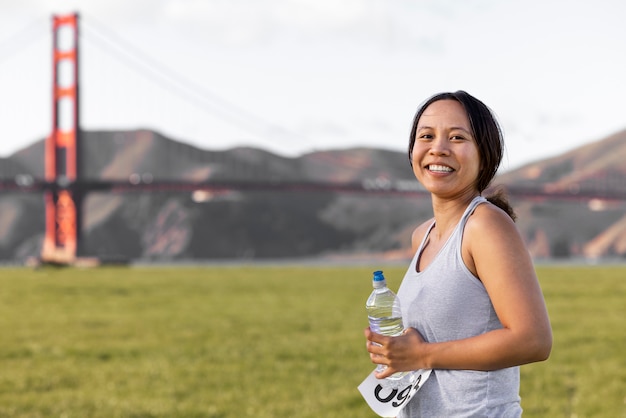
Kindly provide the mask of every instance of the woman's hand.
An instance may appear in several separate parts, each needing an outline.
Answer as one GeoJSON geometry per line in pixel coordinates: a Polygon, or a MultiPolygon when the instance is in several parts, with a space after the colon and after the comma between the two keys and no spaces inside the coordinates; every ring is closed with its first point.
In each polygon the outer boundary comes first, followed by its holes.
{"type": "Polygon", "coordinates": [[[381,379],[388,377],[397,372],[416,370],[426,368],[423,358],[420,358],[419,352],[425,352],[425,348],[427,344],[417,330],[413,328],[407,328],[401,336],[391,337],[374,333],[369,327],[364,330],[364,334],[367,340],[366,345],[367,350],[370,354],[370,358],[373,363],[387,366],[384,371],[376,374],[376,378],[381,379]]]}

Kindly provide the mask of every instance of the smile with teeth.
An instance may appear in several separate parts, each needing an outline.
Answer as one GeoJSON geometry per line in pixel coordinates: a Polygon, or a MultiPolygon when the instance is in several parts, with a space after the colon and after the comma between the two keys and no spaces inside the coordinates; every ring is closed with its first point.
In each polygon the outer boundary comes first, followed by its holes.
{"type": "Polygon", "coordinates": [[[435,172],[451,172],[454,170],[451,168],[446,166],[440,165],[432,164],[428,166],[428,168],[429,170],[435,172]]]}

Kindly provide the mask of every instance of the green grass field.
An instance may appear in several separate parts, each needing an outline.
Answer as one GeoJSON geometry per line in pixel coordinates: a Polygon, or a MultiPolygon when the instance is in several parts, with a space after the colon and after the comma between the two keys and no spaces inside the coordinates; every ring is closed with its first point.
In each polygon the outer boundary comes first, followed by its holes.
{"type": "MultiPolygon", "coordinates": [[[[0,417],[258,417],[374,417],[356,389],[373,367],[366,353],[362,331],[367,324],[364,303],[370,292],[371,267],[273,267],[129,268],[114,267],[93,269],[0,269],[0,417]]],[[[555,339],[551,358],[546,362],[522,367],[522,404],[526,417],[626,417],[626,267],[542,267],[537,269],[550,312],[555,339]]],[[[390,266],[384,269],[391,287],[397,289],[404,269],[390,266]]]]}

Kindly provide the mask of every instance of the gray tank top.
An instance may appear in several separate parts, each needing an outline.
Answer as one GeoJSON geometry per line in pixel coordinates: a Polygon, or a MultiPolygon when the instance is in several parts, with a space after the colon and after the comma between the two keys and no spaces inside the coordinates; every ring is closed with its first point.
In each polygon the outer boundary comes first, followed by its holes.
{"type": "MultiPolygon", "coordinates": [[[[487,200],[479,196],[470,203],[448,240],[430,264],[422,272],[417,272],[416,265],[427,238],[434,226],[434,221],[421,243],[405,275],[398,292],[401,304],[405,327],[415,327],[427,342],[440,342],[461,339],[481,334],[502,327],[483,284],[469,270],[462,259],[461,246],[465,224],[477,206],[487,200]]],[[[430,377],[402,411],[399,417],[496,417],[501,418],[520,417],[522,413],[519,394],[519,366],[494,371],[454,370],[433,370],[430,377]]]]}

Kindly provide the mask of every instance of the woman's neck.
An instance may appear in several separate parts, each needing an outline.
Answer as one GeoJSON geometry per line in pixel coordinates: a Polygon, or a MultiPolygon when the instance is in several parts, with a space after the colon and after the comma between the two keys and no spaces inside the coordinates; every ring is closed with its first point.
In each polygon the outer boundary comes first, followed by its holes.
{"type": "Polygon", "coordinates": [[[473,199],[480,194],[476,193],[461,198],[451,199],[443,199],[433,196],[433,210],[435,221],[435,229],[431,232],[435,233],[440,238],[447,236],[450,232],[457,224],[468,206],[473,199]]]}

